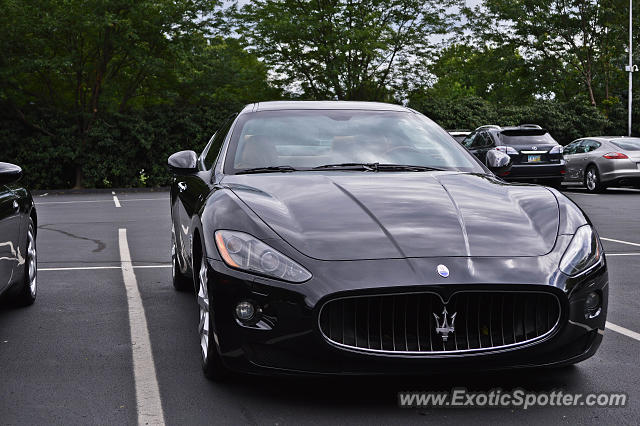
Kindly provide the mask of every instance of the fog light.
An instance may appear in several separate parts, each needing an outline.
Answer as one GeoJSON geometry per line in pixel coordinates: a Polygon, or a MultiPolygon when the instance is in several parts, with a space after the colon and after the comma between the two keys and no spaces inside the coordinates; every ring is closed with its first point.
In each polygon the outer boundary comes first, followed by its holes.
{"type": "Polygon", "coordinates": [[[601,305],[601,295],[597,292],[592,292],[588,294],[584,303],[585,318],[590,319],[597,317],[600,314],[602,306],[601,305]]]}
{"type": "Polygon", "coordinates": [[[256,310],[254,306],[251,302],[246,301],[242,301],[237,304],[236,309],[236,317],[242,321],[249,321],[254,317],[256,310]]]}

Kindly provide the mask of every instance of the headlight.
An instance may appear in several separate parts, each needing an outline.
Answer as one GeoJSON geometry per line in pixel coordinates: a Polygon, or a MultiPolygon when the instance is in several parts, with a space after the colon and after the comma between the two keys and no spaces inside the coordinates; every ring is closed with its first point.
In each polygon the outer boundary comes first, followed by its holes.
{"type": "Polygon", "coordinates": [[[602,256],[602,248],[598,236],[590,225],[584,225],[577,230],[562,258],[559,267],[560,271],[570,276],[575,276],[587,270],[599,262],[602,256]]]}
{"type": "Polygon", "coordinates": [[[306,269],[256,238],[246,233],[235,231],[220,230],[215,233],[216,245],[224,261],[228,266],[292,282],[299,283],[306,281],[312,276],[306,269]]]}

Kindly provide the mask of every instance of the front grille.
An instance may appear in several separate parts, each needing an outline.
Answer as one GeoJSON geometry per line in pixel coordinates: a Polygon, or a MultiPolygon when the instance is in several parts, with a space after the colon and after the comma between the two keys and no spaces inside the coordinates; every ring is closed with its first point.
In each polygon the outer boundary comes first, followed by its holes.
{"type": "Polygon", "coordinates": [[[329,301],[321,309],[319,319],[320,328],[326,339],[339,346],[359,349],[363,351],[426,354],[430,353],[439,354],[464,351],[488,351],[532,342],[540,339],[552,331],[560,318],[560,306],[557,297],[550,293],[536,292],[491,292],[463,291],[454,294],[445,305],[436,293],[419,293],[348,297],[329,301]],[[443,323],[445,307],[447,311],[447,324],[443,323]]]}

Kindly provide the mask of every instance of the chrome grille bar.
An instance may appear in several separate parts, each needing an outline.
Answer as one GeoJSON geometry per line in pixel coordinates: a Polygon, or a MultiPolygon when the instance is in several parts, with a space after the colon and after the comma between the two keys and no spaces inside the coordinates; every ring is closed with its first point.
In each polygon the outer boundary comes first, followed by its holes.
{"type": "Polygon", "coordinates": [[[552,332],[560,319],[560,304],[556,296],[549,292],[527,292],[461,291],[452,295],[445,305],[437,294],[428,292],[381,295],[354,296],[330,300],[322,306],[318,319],[321,332],[329,342],[340,347],[376,352],[422,354],[437,354],[467,352],[486,352],[530,343],[541,339],[552,332]],[[445,320],[444,312],[445,307],[448,312],[445,320]],[[447,327],[454,330],[446,333],[447,327]]]}

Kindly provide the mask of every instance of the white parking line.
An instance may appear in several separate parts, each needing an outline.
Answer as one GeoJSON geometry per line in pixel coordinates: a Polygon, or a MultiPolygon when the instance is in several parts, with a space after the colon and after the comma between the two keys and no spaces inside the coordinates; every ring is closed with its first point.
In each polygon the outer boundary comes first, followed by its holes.
{"type": "Polygon", "coordinates": [[[95,266],[93,267],[70,267],[48,268],[38,268],[38,272],[47,271],[62,271],[83,270],[96,270],[117,269],[121,269],[121,267],[119,266],[95,266]]]}
{"type": "Polygon", "coordinates": [[[613,239],[608,238],[600,237],[601,240],[623,244],[640,247],[640,243],[635,243],[621,240],[613,239]]]}
{"type": "Polygon", "coordinates": [[[607,321],[606,324],[606,328],[611,330],[629,337],[638,341],[640,341],[640,333],[635,332],[607,321]]]}
{"type": "Polygon", "coordinates": [[[114,203],[116,208],[120,208],[121,206],[119,200],[114,191],[112,191],[113,199],[114,203]]]}
{"type": "Polygon", "coordinates": [[[608,257],[615,256],[640,256],[640,252],[634,252],[636,253],[630,252],[632,253],[606,253],[607,258],[608,257]]]}
{"type": "MultiPolygon", "coordinates": [[[[36,205],[44,205],[65,204],[88,203],[106,203],[104,202],[110,203],[115,201],[108,199],[104,199],[102,200],[88,200],[66,201],[62,201],[40,202],[35,202],[36,205]]],[[[128,202],[137,201],[162,201],[167,202],[170,198],[135,198],[131,199],[127,199],[123,200],[128,202]]]]}
{"type": "Polygon", "coordinates": [[[127,229],[119,228],[119,245],[123,278],[127,295],[130,331],[132,347],[133,366],[135,383],[138,419],[138,425],[164,425],[164,418],[150,340],[145,313],[136,279],[131,263],[131,258],[127,238],[127,229]]]}
{"type": "MultiPolygon", "coordinates": [[[[38,268],[38,271],[61,271],[84,270],[98,270],[117,269],[121,269],[121,266],[87,266],[85,267],[64,267],[42,268],[38,268]]],[[[134,269],[157,268],[171,268],[171,264],[163,264],[161,265],[134,265],[133,267],[134,269]]]]}

